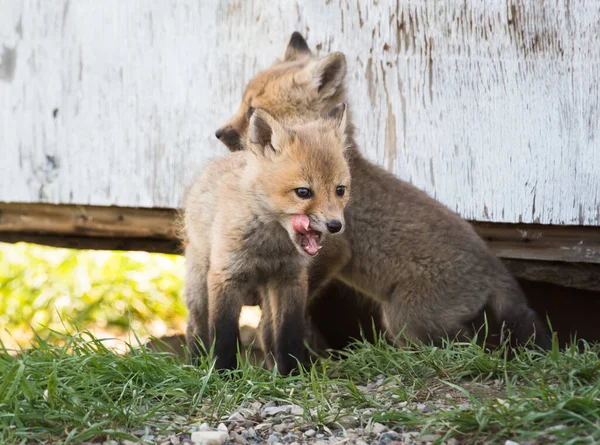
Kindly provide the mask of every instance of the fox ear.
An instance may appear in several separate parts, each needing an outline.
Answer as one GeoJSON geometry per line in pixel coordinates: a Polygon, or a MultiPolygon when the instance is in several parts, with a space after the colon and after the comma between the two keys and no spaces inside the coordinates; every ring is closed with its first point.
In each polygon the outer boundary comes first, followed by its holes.
{"type": "Polygon", "coordinates": [[[310,50],[306,41],[299,32],[294,32],[291,37],[286,50],[284,58],[287,61],[293,60],[300,56],[305,55],[310,55],[312,54],[310,50]]]}
{"type": "Polygon", "coordinates": [[[339,92],[342,87],[343,82],[346,72],[346,63],[344,53],[338,52],[327,56],[310,64],[296,75],[295,81],[301,84],[306,83],[312,83],[316,88],[319,95],[323,98],[328,98],[339,92]]]}
{"type": "Polygon", "coordinates": [[[263,109],[256,109],[252,115],[249,122],[249,139],[251,143],[251,149],[257,154],[263,156],[267,156],[280,153],[288,139],[289,135],[282,125],[263,109]]]}
{"type": "Polygon", "coordinates": [[[347,135],[347,103],[340,103],[333,108],[326,114],[325,119],[331,124],[337,135],[345,152],[348,140],[347,135]]]}

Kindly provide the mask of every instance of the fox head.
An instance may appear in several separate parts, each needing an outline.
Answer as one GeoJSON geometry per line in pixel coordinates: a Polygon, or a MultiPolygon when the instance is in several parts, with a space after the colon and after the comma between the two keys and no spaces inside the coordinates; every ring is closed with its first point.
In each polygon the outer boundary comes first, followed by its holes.
{"type": "Polygon", "coordinates": [[[344,209],[350,194],[350,172],[345,156],[347,140],[346,133],[346,104],[342,103],[332,109],[325,117],[305,123],[288,125],[261,109],[256,109],[250,118],[245,148],[251,152],[247,166],[247,183],[261,214],[266,214],[268,219],[278,221],[288,233],[292,242],[303,255],[313,256],[317,254],[326,235],[343,233],[344,227],[344,209]]]}
{"type": "Polygon", "coordinates": [[[303,37],[294,31],[288,44],[283,61],[278,61],[271,67],[257,74],[249,83],[243,95],[241,105],[235,114],[215,133],[216,137],[228,147],[230,151],[236,151],[243,148],[242,138],[246,136],[249,120],[256,109],[261,108],[266,110],[276,119],[287,119],[298,115],[312,119],[318,118],[337,104],[344,101],[344,87],[343,82],[346,72],[346,63],[344,54],[339,52],[320,58],[314,57],[303,37]]]}

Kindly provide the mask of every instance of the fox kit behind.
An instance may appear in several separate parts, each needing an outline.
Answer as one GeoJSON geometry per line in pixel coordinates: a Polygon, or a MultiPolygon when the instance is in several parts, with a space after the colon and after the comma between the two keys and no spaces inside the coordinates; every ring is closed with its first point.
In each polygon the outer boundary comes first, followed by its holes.
{"type": "MultiPolygon", "coordinates": [[[[550,345],[550,338],[546,328],[529,306],[518,284],[470,225],[456,214],[426,194],[365,159],[352,140],[348,153],[348,159],[353,178],[353,197],[346,210],[347,229],[344,236],[349,242],[351,253],[329,251],[318,259],[311,269],[311,295],[333,276],[381,304],[385,326],[392,337],[403,331],[408,339],[438,342],[446,336],[473,335],[473,324],[484,311],[491,311],[497,325],[509,327],[514,343],[524,343],[535,334],[537,343],[547,349],[550,345]]],[[[331,101],[344,101],[345,56],[340,52],[320,58],[314,57],[301,35],[293,33],[284,60],[257,74],[248,84],[238,111],[216,134],[233,151],[241,147],[235,142],[247,132],[247,117],[257,106],[266,109],[276,117],[290,119],[314,118],[326,111],[331,101]]],[[[345,309],[341,307],[327,315],[333,317],[345,309]]]]}
{"type": "Polygon", "coordinates": [[[346,105],[341,103],[324,118],[291,126],[276,120],[262,110],[256,110],[249,119],[246,149],[216,160],[209,164],[191,188],[186,197],[184,220],[187,241],[186,254],[187,269],[186,296],[189,311],[188,330],[188,344],[193,357],[201,353],[199,340],[207,347],[214,343],[214,352],[218,369],[235,367],[239,329],[238,322],[242,304],[260,303],[264,312],[260,327],[260,338],[265,356],[272,355],[280,373],[287,374],[294,369],[298,360],[305,361],[305,310],[308,288],[308,266],[321,249],[325,251],[336,242],[330,235],[342,233],[345,227],[344,208],[349,198],[350,172],[345,158],[346,138],[346,105]]]}

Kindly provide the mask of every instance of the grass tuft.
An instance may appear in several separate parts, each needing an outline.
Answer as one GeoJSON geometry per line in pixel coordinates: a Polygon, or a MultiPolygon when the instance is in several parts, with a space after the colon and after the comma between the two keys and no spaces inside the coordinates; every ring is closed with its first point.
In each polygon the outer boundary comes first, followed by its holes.
{"type": "Polygon", "coordinates": [[[503,350],[486,352],[476,345],[450,342],[442,348],[415,344],[408,350],[399,350],[381,341],[374,345],[358,341],[339,359],[323,359],[296,376],[283,377],[248,364],[241,364],[238,370],[222,373],[215,372],[212,359],[204,358],[198,366],[189,366],[169,354],[149,351],[131,344],[129,354],[119,355],[104,345],[105,340],[84,331],[64,336],[61,346],[50,344],[37,335],[35,347],[19,351],[0,350],[0,443],[59,441],[65,443],[78,443],[100,438],[139,440],[132,432],[148,426],[161,430],[175,427],[184,432],[192,422],[205,421],[215,424],[225,415],[254,402],[292,404],[303,407],[305,421],[322,428],[333,428],[342,416],[357,416],[364,425],[379,422],[399,431],[416,431],[439,434],[442,441],[453,437],[465,442],[512,440],[517,441],[549,440],[551,436],[560,443],[592,443],[600,440],[600,347],[581,342],[557,353],[545,354],[536,350],[522,350],[507,362],[503,350]]]}

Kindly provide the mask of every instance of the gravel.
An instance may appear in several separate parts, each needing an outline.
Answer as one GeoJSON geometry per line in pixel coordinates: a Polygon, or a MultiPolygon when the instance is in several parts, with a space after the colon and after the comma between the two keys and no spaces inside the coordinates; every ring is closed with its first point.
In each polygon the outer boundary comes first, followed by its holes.
{"type": "MultiPolygon", "coordinates": [[[[333,412],[327,425],[309,422],[308,419],[317,419],[317,412],[305,413],[302,407],[291,404],[280,404],[273,402],[263,404],[256,402],[239,406],[229,414],[222,417],[219,422],[209,423],[204,419],[191,419],[181,416],[168,416],[163,419],[163,424],[153,427],[139,428],[128,432],[139,438],[139,441],[106,441],[104,445],[133,444],[186,445],[199,444],[210,445],[233,444],[249,445],[262,444],[282,445],[291,444],[331,445],[337,443],[365,445],[420,445],[429,444],[441,438],[441,435],[430,434],[423,435],[413,427],[404,428],[398,423],[387,424],[371,420],[374,415],[384,410],[392,412],[418,412],[425,416],[445,410],[467,408],[471,405],[458,393],[448,394],[440,391],[440,398],[433,400],[429,397],[418,403],[399,400],[394,391],[398,384],[392,380],[379,376],[374,383],[363,386],[357,385],[357,389],[375,399],[381,406],[379,412],[373,408],[351,409],[346,406],[343,410],[341,404],[344,394],[334,394],[328,397],[333,412]],[[339,417],[335,416],[336,409],[342,413],[339,417]]],[[[441,443],[448,445],[459,445],[455,438],[441,443]]],[[[515,442],[506,441],[504,445],[515,445],[515,442]]]]}

